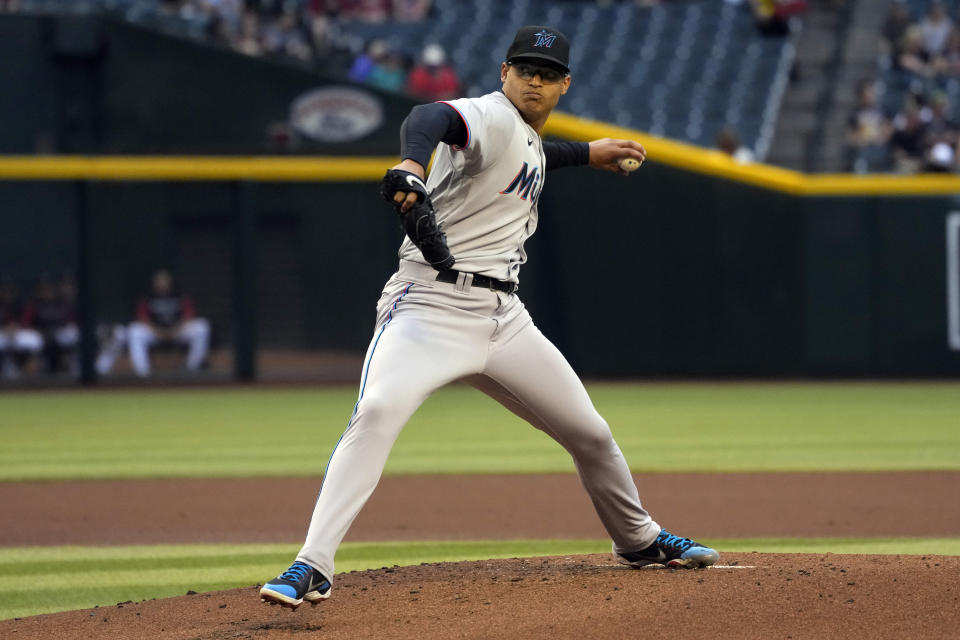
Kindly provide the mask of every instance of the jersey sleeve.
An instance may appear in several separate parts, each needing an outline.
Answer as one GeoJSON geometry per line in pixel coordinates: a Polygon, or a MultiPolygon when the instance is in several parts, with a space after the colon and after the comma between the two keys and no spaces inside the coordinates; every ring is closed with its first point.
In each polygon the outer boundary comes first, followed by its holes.
{"type": "Polygon", "coordinates": [[[508,147],[516,126],[516,118],[502,104],[481,98],[464,98],[443,102],[456,110],[467,128],[467,140],[463,146],[452,146],[453,149],[464,154],[464,171],[468,174],[476,174],[494,164],[508,147]]]}
{"type": "Polygon", "coordinates": [[[415,106],[401,125],[401,158],[412,159],[424,167],[428,166],[431,156],[440,141],[456,147],[465,146],[468,136],[465,124],[457,111],[448,104],[439,102],[415,106]]]}
{"type": "Polygon", "coordinates": [[[588,143],[584,142],[554,141],[545,141],[542,145],[546,162],[545,170],[549,171],[568,166],[580,166],[589,164],[589,158],[590,152],[588,143]]]}

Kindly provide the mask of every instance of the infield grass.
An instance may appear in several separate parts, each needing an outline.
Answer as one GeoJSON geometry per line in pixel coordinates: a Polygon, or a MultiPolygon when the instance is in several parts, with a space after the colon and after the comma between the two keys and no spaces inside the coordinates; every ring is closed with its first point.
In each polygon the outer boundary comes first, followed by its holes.
{"type": "MultiPolygon", "coordinates": [[[[587,385],[597,407],[608,422],[634,471],[960,470],[960,383],[910,383],[670,383],[620,383],[587,385]]],[[[357,392],[352,388],[296,389],[221,389],[5,392],[0,395],[0,480],[159,477],[201,477],[296,476],[321,474],[353,408],[357,392]]],[[[472,388],[453,386],[434,394],[405,427],[386,467],[390,474],[573,472],[569,457],[560,446],[472,388]]]]}
{"type": "MultiPolygon", "coordinates": [[[[0,548],[0,619],[99,606],[108,606],[123,602],[184,595],[189,590],[200,592],[250,586],[271,578],[287,567],[300,546],[295,544],[249,544],[241,545],[202,545],[98,547],[0,548]]],[[[610,552],[609,540],[519,540],[497,541],[345,543],[338,552],[338,572],[434,562],[610,552]]],[[[705,540],[722,551],[939,555],[960,555],[960,538],[940,539],[909,539],[705,540]]],[[[255,589],[251,587],[250,598],[256,598],[255,589]]]]}

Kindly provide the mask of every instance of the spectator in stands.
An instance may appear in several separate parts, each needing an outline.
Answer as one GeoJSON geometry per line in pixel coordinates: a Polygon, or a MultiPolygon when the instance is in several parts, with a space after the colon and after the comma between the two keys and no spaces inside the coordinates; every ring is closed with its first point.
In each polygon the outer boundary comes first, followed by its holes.
{"type": "Polygon", "coordinates": [[[130,325],[127,336],[132,367],[138,376],[144,377],[150,375],[149,347],[158,344],[183,344],[189,347],[186,364],[188,370],[197,371],[204,365],[209,347],[210,327],[207,320],[196,316],[193,302],[186,296],[176,291],[171,274],[165,270],[159,270],[153,274],[151,292],[138,304],[135,322],[130,325]]]}
{"type": "Polygon", "coordinates": [[[857,89],[857,102],[851,111],[847,123],[848,170],[860,173],[887,169],[887,146],[892,132],[891,123],[878,105],[878,89],[876,81],[871,78],[859,81],[857,89]]]}
{"type": "Polygon", "coordinates": [[[954,27],[952,20],[948,17],[944,4],[939,0],[934,0],[930,5],[927,16],[919,23],[918,27],[921,34],[924,50],[930,58],[943,54],[945,50],[949,36],[954,27]]]}
{"type": "Polygon", "coordinates": [[[382,60],[374,64],[366,80],[368,84],[390,91],[398,92],[403,90],[407,78],[406,63],[404,57],[400,54],[396,52],[389,52],[382,60]]]}
{"type": "Polygon", "coordinates": [[[0,12],[4,12],[15,13],[19,11],[19,0],[0,0],[0,12]]]}
{"type": "Polygon", "coordinates": [[[442,47],[437,44],[429,44],[424,48],[420,63],[413,68],[407,80],[407,92],[410,96],[425,101],[450,100],[460,95],[460,82],[455,71],[451,65],[446,62],[446,55],[442,47]]]}
{"type": "Polygon", "coordinates": [[[934,59],[934,64],[935,71],[940,75],[951,77],[960,77],[960,28],[955,27],[952,31],[949,37],[944,51],[934,59]]]}
{"type": "MultiPolygon", "coordinates": [[[[59,284],[47,276],[43,276],[38,282],[33,296],[24,307],[21,322],[22,327],[19,339],[19,347],[32,356],[43,354],[46,372],[54,374],[61,370],[64,354],[71,353],[75,356],[79,338],[79,330],[76,323],[76,315],[73,279],[67,275],[59,284]]],[[[78,369],[74,356],[71,367],[75,373],[78,369]]]]}
{"type": "Polygon", "coordinates": [[[918,172],[922,167],[926,153],[926,125],[922,119],[920,107],[912,97],[908,97],[901,112],[896,115],[893,122],[894,131],[890,139],[890,150],[893,158],[895,171],[899,173],[910,174],[918,172]]]}
{"type": "Polygon", "coordinates": [[[278,17],[270,22],[264,27],[262,37],[262,49],[271,54],[284,55],[303,60],[310,60],[312,52],[304,25],[300,21],[299,13],[295,9],[289,8],[278,17]]]}
{"type": "Polygon", "coordinates": [[[806,8],[807,4],[806,0],[750,0],[750,5],[758,28],[764,33],[774,35],[784,35],[790,32],[790,18],[803,12],[806,8]]]}
{"type": "Polygon", "coordinates": [[[740,164],[747,164],[755,162],[755,155],[752,150],[747,147],[742,145],[737,131],[731,127],[727,127],[718,132],[716,139],[716,147],[734,161],[740,164]]]}
{"type": "Polygon", "coordinates": [[[934,93],[929,102],[929,106],[921,111],[922,116],[926,124],[925,130],[926,136],[925,144],[926,152],[925,157],[926,161],[924,170],[934,172],[948,172],[953,170],[956,162],[956,150],[960,144],[960,125],[952,118],[950,101],[945,93],[939,91],[934,93]]]}
{"type": "Polygon", "coordinates": [[[239,25],[243,12],[244,5],[242,0],[199,0],[199,3],[204,11],[211,17],[215,16],[236,26],[239,25]]]}
{"type": "Polygon", "coordinates": [[[210,33],[215,33],[221,23],[227,26],[232,32],[236,33],[239,29],[244,10],[242,0],[200,0],[199,10],[206,15],[208,22],[208,29],[210,33]]]}
{"type": "Polygon", "coordinates": [[[931,144],[936,141],[942,141],[952,146],[957,140],[960,129],[957,122],[952,116],[951,103],[946,93],[938,91],[931,96],[927,119],[928,134],[931,144]]]}
{"type": "Polygon", "coordinates": [[[180,2],[169,8],[170,12],[175,14],[186,20],[194,22],[203,22],[212,18],[213,14],[213,8],[204,3],[199,0],[180,0],[180,2]]]}
{"type": "Polygon", "coordinates": [[[898,0],[891,5],[886,17],[882,30],[886,52],[894,59],[900,54],[905,34],[912,22],[909,10],[904,0],[898,0]]]}
{"type": "Polygon", "coordinates": [[[309,34],[309,43],[312,49],[313,56],[317,58],[322,58],[327,56],[331,52],[334,42],[336,29],[335,21],[328,15],[324,13],[307,13],[307,22],[309,34]]]}
{"type": "Polygon", "coordinates": [[[393,18],[398,21],[405,22],[418,22],[425,19],[431,8],[432,0],[393,0],[392,5],[393,18]]]}
{"type": "Polygon", "coordinates": [[[894,67],[901,70],[910,72],[916,75],[926,78],[933,76],[933,69],[929,61],[929,56],[924,48],[924,39],[919,27],[914,25],[907,29],[902,40],[899,53],[894,60],[894,67]]]}
{"type": "Polygon", "coordinates": [[[370,42],[365,51],[360,54],[354,61],[352,66],[348,73],[349,79],[355,82],[363,83],[367,81],[375,66],[384,62],[389,53],[386,41],[379,39],[375,39],[370,42]]]}
{"type": "Polygon", "coordinates": [[[260,18],[256,12],[248,9],[244,13],[242,18],[239,32],[231,44],[232,48],[241,53],[252,56],[258,56],[262,54],[260,18]]]}
{"type": "Polygon", "coordinates": [[[922,171],[929,173],[946,173],[954,171],[956,163],[955,150],[952,146],[944,142],[938,142],[931,146],[925,156],[925,161],[922,171]]]}

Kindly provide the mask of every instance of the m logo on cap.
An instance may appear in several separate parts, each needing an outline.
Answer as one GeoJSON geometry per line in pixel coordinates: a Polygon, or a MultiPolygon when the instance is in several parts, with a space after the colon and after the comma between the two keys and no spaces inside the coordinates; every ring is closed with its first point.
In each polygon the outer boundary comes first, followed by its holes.
{"type": "Polygon", "coordinates": [[[534,46],[539,47],[550,48],[554,42],[557,36],[545,30],[543,30],[533,35],[537,36],[534,46]]]}
{"type": "Polygon", "coordinates": [[[506,53],[504,60],[508,63],[523,61],[527,58],[532,58],[539,64],[547,63],[560,69],[565,73],[569,71],[569,42],[563,33],[547,25],[528,25],[519,29],[506,53]]]}

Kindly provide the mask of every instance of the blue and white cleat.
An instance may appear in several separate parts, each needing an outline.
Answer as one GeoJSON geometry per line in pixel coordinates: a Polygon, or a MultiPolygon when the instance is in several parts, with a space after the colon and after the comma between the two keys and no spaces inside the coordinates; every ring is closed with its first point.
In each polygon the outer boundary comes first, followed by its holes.
{"type": "Polygon", "coordinates": [[[331,584],[329,580],[314,568],[300,561],[296,561],[286,571],[276,578],[266,583],[260,590],[261,601],[280,605],[295,610],[305,600],[312,603],[316,603],[329,597],[331,592],[331,584]]]}
{"type": "Polygon", "coordinates": [[[646,548],[640,551],[619,553],[614,550],[614,557],[619,563],[639,568],[647,565],[658,564],[671,568],[696,568],[707,567],[716,563],[719,558],[718,552],[693,540],[673,535],[662,529],[655,541],[646,548]]]}

